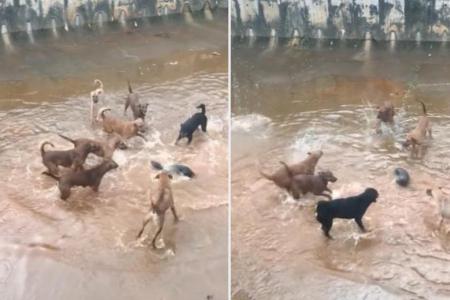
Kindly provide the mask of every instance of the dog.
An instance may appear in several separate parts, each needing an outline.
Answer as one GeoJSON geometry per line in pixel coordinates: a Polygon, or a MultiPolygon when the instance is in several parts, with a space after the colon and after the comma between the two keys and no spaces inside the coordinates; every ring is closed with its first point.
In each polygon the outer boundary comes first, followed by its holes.
{"type": "Polygon", "coordinates": [[[206,115],[206,106],[203,104],[201,104],[195,108],[201,109],[201,112],[198,112],[191,116],[190,118],[180,125],[180,129],[178,137],[175,143],[176,145],[182,138],[187,138],[188,140],[187,144],[189,145],[192,141],[193,137],[193,134],[198,128],[200,126],[202,131],[205,132],[207,131],[207,123],[208,119],[206,115]]]}
{"type": "Polygon", "coordinates": [[[327,186],[328,182],[336,182],[337,178],[335,177],[331,171],[324,171],[318,172],[318,175],[302,175],[304,174],[294,176],[289,167],[285,162],[279,161],[285,168],[291,179],[289,191],[295,200],[300,199],[300,194],[304,195],[310,192],[318,196],[324,196],[330,200],[333,198],[329,195],[323,192],[327,191],[332,194],[332,192],[327,186]]]}
{"type": "Polygon", "coordinates": [[[368,187],[363,193],[357,196],[332,200],[330,201],[319,201],[316,208],[316,220],[321,223],[321,227],[324,234],[327,238],[332,238],[329,233],[332,227],[334,217],[335,218],[354,219],[357,224],[362,231],[367,232],[362,222],[362,219],[366,211],[372,202],[375,202],[379,195],[377,190],[368,187]]]}
{"type": "Polygon", "coordinates": [[[43,174],[51,173],[57,175],[58,173],[58,167],[61,166],[68,168],[72,167],[76,171],[83,169],[83,165],[89,153],[95,153],[101,149],[94,143],[85,143],[73,149],[69,150],[46,151],[44,146],[49,145],[53,147],[55,146],[51,143],[46,141],[41,144],[40,149],[43,164],[47,167],[48,170],[43,172],[43,174]]]}
{"type": "Polygon", "coordinates": [[[392,126],[394,123],[395,110],[393,104],[389,101],[385,101],[382,106],[377,106],[378,112],[377,111],[376,131],[377,133],[381,133],[381,123],[385,123],[392,126]]]}
{"type": "MultiPolygon", "coordinates": [[[[314,175],[316,165],[324,153],[320,150],[312,152],[308,152],[308,157],[304,160],[295,164],[287,165],[293,176],[304,174],[305,175],[314,175]]],[[[267,179],[274,182],[277,186],[290,192],[291,181],[291,177],[287,171],[286,167],[281,167],[274,173],[272,175],[264,173],[262,170],[259,170],[260,174],[267,179]]]]}
{"type": "Polygon", "coordinates": [[[175,206],[170,182],[172,178],[171,174],[165,171],[161,171],[155,178],[158,179],[158,186],[156,195],[156,199],[151,199],[151,208],[148,214],[144,218],[143,222],[142,227],[137,236],[137,238],[140,238],[146,226],[152,218],[153,213],[157,214],[158,220],[158,228],[152,240],[152,245],[155,250],[156,248],[156,240],[159,235],[162,231],[164,224],[166,211],[170,208],[174,217],[175,222],[179,221],[175,206]]]}
{"type": "Polygon", "coordinates": [[[195,177],[195,173],[187,166],[179,164],[175,164],[168,166],[164,167],[161,163],[155,161],[151,161],[151,164],[154,169],[159,170],[166,170],[170,172],[171,173],[175,173],[175,174],[191,178],[195,177]]]}
{"type": "Polygon", "coordinates": [[[58,181],[58,187],[60,191],[60,198],[65,201],[70,197],[72,187],[77,186],[87,187],[91,187],[94,192],[98,192],[102,179],[106,173],[118,167],[117,163],[110,159],[105,159],[102,163],[90,169],[85,170],[77,171],[72,170],[65,174],[60,177],[50,173],[46,174],[51,177],[58,181]]]}
{"type": "Polygon", "coordinates": [[[419,117],[419,119],[416,128],[409,132],[407,135],[405,142],[402,143],[404,148],[412,147],[412,153],[420,154],[417,152],[421,152],[423,143],[426,137],[427,132],[432,139],[432,130],[431,123],[427,115],[427,110],[425,105],[421,100],[417,100],[422,106],[423,111],[423,115],[419,117]]]}
{"type": "Polygon", "coordinates": [[[129,93],[126,97],[125,105],[124,110],[124,115],[126,115],[126,113],[129,107],[130,107],[133,114],[133,116],[134,120],[139,119],[145,120],[146,115],[148,107],[148,104],[141,104],[139,99],[140,99],[139,95],[137,93],[133,93],[133,91],[130,83],[128,80],[128,89],[129,93]]]}
{"type": "Polygon", "coordinates": [[[138,136],[142,138],[146,141],[146,138],[138,131],[143,127],[144,123],[142,119],[138,119],[133,121],[126,121],[110,116],[106,116],[105,113],[106,111],[110,111],[111,109],[107,107],[104,107],[99,110],[98,114],[97,119],[102,122],[102,126],[104,131],[111,134],[115,133],[125,139],[128,139],[135,136],[138,136]]]}
{"type": "Polygon", "coordinates": [[[438,191],[434,193],[432,189],[427,189],[427,194],[437,200],[439,205],[439,212],[441,216],[441,220],[439,224],[439,228],[441,228],[444,222],[444,220],[450,220],[450,195],[444,191],[442,187],[438,187],[438,191]]]}
{"type": "Polygon", "coordinates": [[[97,145],[98,149],[92,153],[100,157],[105,158],[111,159],[115,150],[118,149],[124,150],[127,149],[127,146],[123,140],[118,134],[114,134],[105,141],[98,141],[85,138],[73,139],[61,134],[57,134],[62,138],[72,143],[76,149],[81,146],[88,143],[97,145]]]}
{"type": "Polygon", "coordinates": [[[100,103],[104,94],[104,87],[103,82],[98,79],[94,79],[94,84],[96,88],[92,91],[90,92],[91,104],[91,114],[90,112],[91,120],[91,125],[95,124],[96,119],[95,119],[97,112],[97,107],[100,103]]]}

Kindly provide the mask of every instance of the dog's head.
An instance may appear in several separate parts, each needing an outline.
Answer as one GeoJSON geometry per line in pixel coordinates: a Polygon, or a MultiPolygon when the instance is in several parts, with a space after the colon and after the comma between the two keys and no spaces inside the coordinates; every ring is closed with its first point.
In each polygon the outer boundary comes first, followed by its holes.
{"type": "Polygon", "coordinates": [[[117,134],[114,134],[111,138],[109,142],[109,145],[113,147],[113,149],[118,149],[116,148],[123,150],[127,149],[128,147],[122,137],[117,134]]]}
{"type": "Polygon", "coordinates": [[[202,109],[202,110],[206,108],[205,104],[201,104],[199,105],[195,108],[201,109],[202,109]]]}
{"type": "Polygon", "coordinates": [[[378,111],[377,115],[377,119],[381,120],[382,122],[389,123],[393,123],[394,121],[395,110],[393,104],[390,102],[385,102],[381,107],[379,106],[377,107],[378,111]]]}
{"type": "Polygon", "coordinates": [[[319,150],[315,151],[313,151],[307,152],[308,156],[308,158],[314,159],[316,160],[320,159],[323,154],[323,151],[319,150]]]}
{"type": "Polygon", "coordinates": [[[364,193],[368,198],[370,201],[371,202],[376,202],[377,198],[378,198],[379,194],[377,190],[373,188],[367,188],[364,193]]]}
{"type": "Polygon", "coordinates": [[[155,177],[157,180],[158,178],[160,182],[166,181],[167,182],[174,178],[173,177],[169,172],[165,171],[162,171],[158,173],[155,177]]]}
{"type": "Polygon", "coordinates": [[[147,113],[148,107],[148,103],[144,104],[140,104],[138,105],[139,117],[143,119],[145,119],[147,113]]]}
{"type": "Polygon", "coordinates": [[[322,178],[328,182],[336,182],[337,180],[337,179],[331,171],[327,170],[323,171],[318,172],[318,175],[322,178]]]}
{"type": "Polygon", "coordinates": [[[118,168],[118,164],[113,160],[111,159],[104,159],[103,163],[104,163],[107,169],[110,170],[118,168]]]}
{"type": "Polygon", "coordinates": [[[136,129],[139,130],[143,129],[145,125],[145,124],[142,118],[139,118],[135,120],[134,119],[133,123],[136,129]]]}
{"type": "Polygon", "coordinates": [[[97,104],[99,102],[100,98],[103,94],[103,90],[101,89],[97,89],[91,92],[91,99],[94,104],[97,104]]]}
{"type": "Polygon", "coordinates": [[[89,152],[98,153],[102,151],[102,147],[99,145],[95,143],[88,143],[88,148],[89,152]]]}

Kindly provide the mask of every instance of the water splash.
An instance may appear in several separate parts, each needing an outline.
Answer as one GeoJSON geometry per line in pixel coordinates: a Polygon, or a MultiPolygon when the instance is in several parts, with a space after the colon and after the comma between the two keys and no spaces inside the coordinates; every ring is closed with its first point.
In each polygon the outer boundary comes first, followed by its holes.
{"type": "Polygon", "coordinates": [[[340,40],[345,39],[346,32],[345,29],[341,29],[340,32],[340,39],[342,39],[340,40]]]}
{"type": "Polygon", "coordinates": [[[184,9],[183,10],[184,19],[187,24],[194,24],[194,20],[193,18],[191,9],[189,5],[185,5],[184,9]]]}
{"type": "Polygon", "coordinates": [[[214,19],[213,14],[209,3],[208,1],[205,5],[204,10],[204,15],[206,19],[206,20],[210,21],[213,21],[214,19]]]}
{"type": "Polygon", "coordinates": [[[416,35],[415,39],[418,46],[421,42],[422,40],[422,37],[421,32],[417,32],[416,35]]]}
{"type": "Polygon", "coordinates": [[[366,32],[365,35],[364,46],[364,50],[366,53],[367,55],[368,51],[369,53],[371,48],[372,42],[372,36],[370,32],[366,32]]]}
{"type": "Polygon", "coordinates": [[[317,32],[317,39],[321,40],[323,37],[322,29],[318,29],[317,32]]]}
{"type": "Polygon", "coordinates": [[[256,37],[253,29],[251,28],[249,28],[248,31],[247,36],[248,34],[249,42],[249,46],[252,47],[253,47],[256,40],[256,37]]]}
{"type": "Polygon", "coordinates": [[[33,31],[31,22],[27,22],[26,25],[26,31],[29,38],[30,43],[32,44],[36,43],[35,42],[33,34],[33,31]]]}
{"type": "Polygon", "coordinates": [[[389,44],[389,48],[392,53],[394,51],[396,46],[397,36],[395,32],[393,31],[390,32],[389,41],[390,41],[389,44]]]}

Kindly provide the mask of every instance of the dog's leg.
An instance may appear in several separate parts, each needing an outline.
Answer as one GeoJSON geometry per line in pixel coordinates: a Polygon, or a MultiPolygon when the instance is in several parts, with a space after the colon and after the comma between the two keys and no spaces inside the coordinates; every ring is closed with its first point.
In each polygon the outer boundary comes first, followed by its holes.
{"type": "Polygon", "coordinates": [[[142,137],[140,138],[144,139],[144,141],[147,141],[146,137],[140,133],[139,132],[135,134],[137,135],[135,136],[142,137]]]}
{"type": "Polygon", "coordinates": [[[143,233],[146,226],[150,221],[152,218],[152,212],[149,212],[144,218],[141,230],[139,232],[136,238],[140,238],[143,233]]]}
{"type": "Polygon", "coordinates": [[[60,192],[60,198],[65,201],[70,197],[71,192],[70,188],[64,187],[59,186],[60,192]]]}
{"type": "Polygon", "coordinates": [[[332,200],[332,197],[329,195],[324,193],[320,193],[320,194],[317,195],[319,196],[323,196],[330,200],[332,200]]]}
{"type": "Polygon", "coordinates": [[[327,238],[332,239],[331,235],[329,233],[332,227],[333,222],[332,218],[331,220],[326,219],[328,220],[322,220],[321,223],[322,224],[321,228],[324,234],[327,238]]]}
{"type": "Polygon", "coordinates": [[[189,144],[192,142],[193,136],[191,133],[188,137],[188,140],[187,145],[191,145],[189,144]]]}
{"type": "Polygon", "coordinates": [[[159,228],[158,229],[152,241],[152,245],[154,249],[157,249],[156,244],[156,240],[159,235],[162,231],[164,224],[165,217],[165,213],[161,214],[163,215],[158,215],[159,228]]]}
{"type": "Polygon", "coordinates": [[[174,222],[176,222],[174,223],[179,222],[179,218],[177,214],[175,206],[172,204],[170,208],[171,208],[172,213],[174,217],[174,222]]]}
{"type": "Polygon", "coordinates": [[[361,229],[362,232],[367,232],[367,231],[362,222],[362,217],[357,217],[359,218],[355,218],[355,221],[360,229],[361,229]]]}
{"type": "Polygon", "coordinates": [[[430,138],[433,138],[432,133],[432,129],[430,126],[428,129],[428,133],[430,138]]]}

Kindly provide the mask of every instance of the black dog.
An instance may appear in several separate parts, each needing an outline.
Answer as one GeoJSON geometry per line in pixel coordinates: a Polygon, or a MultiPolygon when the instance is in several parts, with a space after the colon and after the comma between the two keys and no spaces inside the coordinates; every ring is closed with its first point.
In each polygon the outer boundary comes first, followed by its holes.
{"type": "Polygon", "coordinates": [[[155,161],[151,161],[151,164],[154,169],[159,170],[164,170],[164,169],[170,172],[170,173],[174,173],[178,175],[185,176],[191,178],[195,177],[195,173],[187,166],[179,164],[175,164],[168,166],[165,169],[161,163],[155,161]]]}
{"type": "Polygon", "coordinates": [[[367,209],[372,202],[375,202],[379,195],[376,189],[371,188],[367,188],[361,195],[329,201],[319,201],[316,210],[316,220],[322,224],[322,229],[326,237],[331,238],[329,231],[331,230],[334,218],[353,219],[364,233],[366,230],[362,222],[362,219],[367,209]]]}
{"type": "Polygon", "coordinates": [[[180,126],[180,130],[179,135],[175,143],[176,144],[183,138],[188,138],[188,144],[190,144],[192,140],[193,136],[193,134],[198,128],[200,125],[203,132],[206,132],[207,128],[207,122],[206,109],[204,104],[200,104],[197,108],[201,109],[201,112],[196,113],[191,117],[183,123],[180,126]]]}

